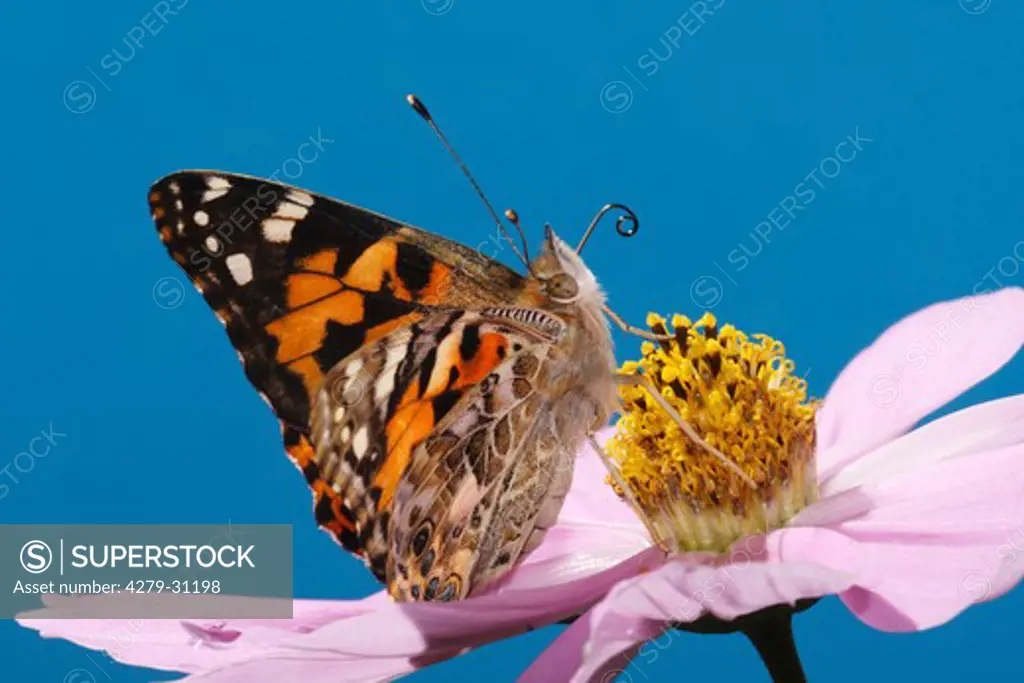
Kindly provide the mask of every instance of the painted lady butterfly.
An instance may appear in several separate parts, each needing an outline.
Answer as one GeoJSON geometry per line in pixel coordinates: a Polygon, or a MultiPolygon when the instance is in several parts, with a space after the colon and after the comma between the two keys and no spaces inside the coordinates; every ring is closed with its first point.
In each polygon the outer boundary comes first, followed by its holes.
{"type": "Polygon", "coordinates": [[[571,481],[574,454],[581,441],[610,418],[617,405],[616,370],[605,312],[624,325],[604,304],[604,295],[577,252],[547,228],[542,254],[521,275],[467,247],[363,209],[274,182],[220,172],[183,171],[155,182],[148,199],[161,239],[224,324],[249,379],[279,416],[286,451],[303,473],[314,494],[316,520],[348,550],[361,556],[396,600],[450,600],[463,598],[495,581],[536,546],[556,518],[571,481]]]}

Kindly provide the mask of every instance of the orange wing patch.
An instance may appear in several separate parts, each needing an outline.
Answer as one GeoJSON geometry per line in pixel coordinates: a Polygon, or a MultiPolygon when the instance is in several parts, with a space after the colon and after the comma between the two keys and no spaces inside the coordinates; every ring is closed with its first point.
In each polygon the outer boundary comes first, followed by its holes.
{"type": "Polygon", "coordinates": [[[450,289],[453,272],[451,268],[437,261],[433,261],[416,264],[422,267],[405,271],[402,250],[415,248],[403,242],[387,238],[376,242],[364,251],[343,276],[342,281],[346,286],[366,292],[381,292],[387,282],[389,293],[399,300],[426,303],[436,303],[444,300],[450,289]]]}
{"type": "Polygon", "coordinates": [[[287,367],[300,376],[305,387],[308,392],[311,396],[323,382],[324,372],[319,363],[311,356],[305,356],[289,363],[287,367]]]}
{"type": "Polygon", "coordinates": [[[304,269],[328,275],[333,275],[335,270],[338,256],[338,249],[326,249],[300,260],[299,265],[304,269]]]}
{"type": "Polygon", "coordinates": [[[277,361],[281,363],[289,363],[299,357],[312,353],[322,345],[325,336],[328,320],[346,326],[359,325],[364,319],[364,296],[358,292],[351,290],[345,290],[336,294],[307,305],[290,313],[266,326],[266,331],[278,339],[277,361]]]}
{"type": "MultiPolygon", "coordinates": [[[[385,275],[392,275],[392,282],[397,279],[396,263],[397,259],[397,245],[392,239],[384,239],[375,243],[365,250],[350,268],[341,280],[346,286],[370,292],[379,292],[383,286],[385,275]]],[[[408,290],[403,287],[394,293],[397,299],[412,300],[408,290]]]]}
{"type": "Polygon", "coordinates": [[[509,340],[504,334],[493,332],[480,334],[477,326],[470,326],[463,329],[461,336],[451,336],[440,345],[433,365],[421,368],[420,373],[428,376],[425,390],[421,391],[421,381],[410,382],[395,412],[386,425],[387,456],[373,483],[382,490],[377,509],[385,509],[410,461],[413,450],[431,434],[437,424],[467,390],[476,385],[501,364],[507,355],[509,340]]]}
{"type": "Polygon", "coordinates": [[[402,260],[405,243],[385,237],[365,248],[342,276],[338,276],[339,249],[334,248],[321,250],[299,261],[299,271],[288,276],[284,290],[288,313],[265,326],[265,331],[277,340],[276,362],[286,365],[302,377],[303,383],[310,395],[315,391],[328,367],[308,359],[327,344],[330,323],[348,328],[348,338],[358,338],[360,345],[381,338],[392,331],[420,319],[421,315],[396,306],[396,302],[422,303],[443,300],[451,284],[452,269],[436,261],[419,263],[417,268],[405,268],[402,260]],[[379,309],[372,314],[367,309],[374,305],[379,309]],[[368,302],[367,296],[375,297],[374,302],[368,302]]]}
{"type": "Polygon", "coordinates": [[[289,312],[265,326],[265,331],[278,341],[275,361],[288,367],[301,377],[308,392],[314,393],[329,367],[310,359],[327,343],[330,323],[347,328],[347,339],[358,339],[356,346],[373,341],[421,318],[421,314],[396,307],[395,300],[409,303],[442,300],[451,285],[451,269],[436,261],[418,264],[419,269],[407,269],[402,263],[404,243],[390,238],[383,238],[364,249],[342,276],[338,275],[339,250],[335,248],[324,249],[299,260],[299,270],[287,277],[284,288],[285,300],[289,312]],[[367,309],[375,305],[380,309],[371,313],[367,309]],[[367,301],[368,296],[378,297],[372,302],[367,301]]]}
{"type": "Polygon", "coordinates": [[[301,470],[305,471],[310,465],[314,465],[315,451],[305,435],[297,431],[286,426],[282,425],[285,444],[285,449],[288,456],[301,470]]]}
{"type": "Polygon", "coordinates": [[[310,256],[298,262],[303,271],[288,277],[286,287],[286,297],[288,308],[297,308],[326,297],[343,289],[342,285],[334,275],[338,254],[337,249],[326,249],[310,256]]]}
{"type": "Polygon", "coordinates": [[[479,383],[499,364],[503,361],[507,354],[508,340],[506,336],[498,333],[486,333],[481,336],[479,347],[474,354],[467,358],[460,357],[449,360],[450,364],[458,368],[459,378],[452,388],[461,389],[479,383]]]}
{"type": "Polygon", "coordinates": [[[397,411],[386,425],[387,449],[388,455],[379,471],[374,478],[373,484],[381,489],[381,495],[377,509],[386,509],[409,462],[413,451],[417,445],[430,435],[436,423],[434,410],[431,400],[424,399],[410,403],[397,411]]]}
{"type": "Polygon", "coordinates": [[[451,279],[455,276],[455,272],[439,262],[433,262],[430,273],[426,286],[419,290],[417,298],[418,301],[429,304],[436,304],[445,300],[449,293],[451,283],[451,279]]]}

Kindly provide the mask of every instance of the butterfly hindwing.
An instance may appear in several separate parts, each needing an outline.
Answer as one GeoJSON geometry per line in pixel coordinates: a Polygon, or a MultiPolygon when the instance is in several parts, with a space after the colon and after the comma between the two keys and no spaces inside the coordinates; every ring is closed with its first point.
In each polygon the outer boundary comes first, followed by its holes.
{"type": "Polygon", "coordinates": [[[551,431],[550,406],[538,386],[547,380],[543,361],[550,347],[544,343],[525,346],[464,395],[455,411],[416,450],[412,463],[399,488],[393,512],[395,537],[391,540],[387,576],[389,592],[398,600],[451,600],[465,598],[505,572],[537,542],[537,535],[552,524],[571,481],[571,454],[559,448],[551,431]]]}
{"type": "Polygon", "coordinates": [[[354,529],[371,570],[384,581],[387,558],[392,548],[392,509],[397,489],[419,463],[419,445],[449,419],[466,423],[482,419],[463,398],[476,386],[489,384],[494,369],[535,341],[529,336],[508,326],[489,321],[476,312],[455,310],[435,313],[359,350],[329,372],[314,400],[311,435],[316,467],[328,486],[339,495],[345,507],[353,513],[354,529]]]}

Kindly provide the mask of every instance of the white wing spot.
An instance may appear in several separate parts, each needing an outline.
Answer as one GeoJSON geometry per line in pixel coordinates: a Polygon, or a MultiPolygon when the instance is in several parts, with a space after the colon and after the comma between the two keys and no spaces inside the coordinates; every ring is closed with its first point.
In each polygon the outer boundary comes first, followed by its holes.
{"type": "Polygon", "coordinates": [[[205,241],[205,245],[208,251],[214,254],[220,250],[220,244],[218,240],[213,236],[209,236],[205,241]]]}
{"type": "Polygon", "coordinates": [[[287,195],[286,194],[287,199],[291,201],[306,207],[310,207],[313,205],[314,201],[313,197],[306,193],[298,191],[289,191],[287,195]]]}
{"type": "Polygon", "coordinates": [[[179,234],[183,233],[184,231],[184,222],[180,220],[178,220],[176,226],[177,230],[179,234]]]}
{"type": "Polygon", "coordinates": [[[243,253],[229,255],[225,261],[230,273],[238,285],[244,285],[249,283],[253,277],[252,265],[250,259],[243,253]]]}
{"type": "Polygon", "coordinates": [[[180,195],[180,187],[178,183],[174,181],[168,184],[172,194],[176,195],[180,195]]]}
{"type": "Polygon", "coordinates": [[[341,423],[344,418],[346,411],[345,407],[338,407],[334,414],[334,421],[337,423],[341,423]]]}
{"type": "Polygon", "coordinates": [[[342,430],[340,434],[340,438],[342,442],[348,442],[351,435],[351,429],[347,424],[342,430]]]}
{"type": "Polygon", "coordinates": [[[397,368],[392,367],[385,372],[375,384],[374,394],[376,401],[379,401],[393,392],[394,388],[394,381],[397,368]]]}
{"type": "Polygon", "coordinates": [[[225,189],[212,189],[204,192],[201,199],[201,203],[206,203],[214,200],[227,194],[229,190],[225,189]]]}
{"type": "Polygon", "coordinates": [[[231,187],[231,183],[227,179],[217,176],[207,176],[205,180],[206,180],[207,187],[213,190],[229,189],[231,187]]]}
{"type": "Polygon", "coordinates": [[[389,348],[387,352],[384,364],[385,371],[375,384],[374,394],[375,398],[378,402],[386,396],[390,395],[394,389],[394,382],[398,367],[406,354],[406,347],[402,345],[396,345],[389,348]]]}
{"type": "Polygon", "coordinates": [[[209,214],[201,210],[197,210],[194,214],[193,218],[196,224],[202,227],[206,227],[209,223],[209,214]]]}
{"type": "Polygon", "coordinates": [[[268,241],[278,243],[290,243],[292,231],[295,226],[295,221],[271,218],[263,221],[262,226],[263,235],[268,241]]]}
{"type": "Polygon", "coordinates": [[[357,459],[361,459],[365,454],[369,444],[368,441],[368,431],[366,426],[364,424],[356,433],[353,439],[352,445],[354,453],[357,459]]]}
{"type": "Polygon", "coordinates": [[[178,212],[184,211],[183,210],[183,202],[179,199],[175,201],[175,207],[178,212]]]}
{"type": "Polygon", "coordinates": [[[307,215],[309,210],[307,208],[295,203],[289,202],[282,202],[275,212],[275,216],[282,218],[286,218],[296,220],[304,219],[307,215]]]}

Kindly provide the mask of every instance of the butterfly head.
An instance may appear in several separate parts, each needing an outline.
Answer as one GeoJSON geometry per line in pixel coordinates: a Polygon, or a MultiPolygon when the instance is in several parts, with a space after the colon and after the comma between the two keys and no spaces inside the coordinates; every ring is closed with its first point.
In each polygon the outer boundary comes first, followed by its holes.
{"type": "Polygon", "coordinates": [[[599,307],[604,299],[596,279],[575,249],[558,237],[550,226],[546,226],[542,253],[531,265],[531,273],[541,281],[544,292],[553,303],[566,305],[589,303],[596,303],[599,307]]]}

